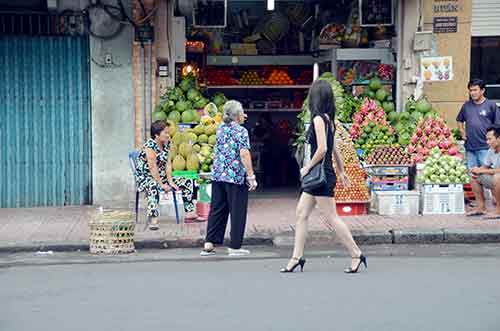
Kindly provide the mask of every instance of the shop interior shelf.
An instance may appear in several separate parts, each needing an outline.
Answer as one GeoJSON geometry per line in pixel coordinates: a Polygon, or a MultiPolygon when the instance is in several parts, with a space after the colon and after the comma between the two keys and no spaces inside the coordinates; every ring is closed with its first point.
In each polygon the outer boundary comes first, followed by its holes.
{"type": "MultiPolygon", "coordinates": [[[[361,81],[355,81],[350,84],[352,86],[365,86],[369,85],[370,81],[371,80],[365,80],[361,81]]],[[[396,82],[392,81],[381,81],[381,84],[384,85],[392,85],[396,82]]]]}
{"type": "Polygon", "coordinates": [[[208,90],[209,89],[307,89],[311,86],[307,85],[207,85],[208,90]]]}
{"type": "Polygon", "coordinates": [[[255,66],[268,65],[266,66],[275,65],[310,65],[314,64],[317,60],[313,57],[309,55],[284,55],[270,56],[266,55],[246,56],[234,56],[231,55],[227,56],[207,56],[207,64],[215,66],[255,66]]]}
{"type": "MultiPolygon", "coordinates": [[[[327,51],[322,51],[319,57],[315,57],[308,55],[275,55],[235,56],[230,55],[216,56],[207,56],[207,64],[213,66],[260,66],[264,65],[268,66],[277,65],[285,66],[300,65],[312,65],[317,62],[331,61],[331,54],[327,51]]],[[[337,61],[368,60],[378,60],[382,63],[392,64],[394,61],[391,48],[336,48],[336,55],[337,61]]]]}
{"type": "Polygon", "coordinates": [[[277,109],[271,108],[273,109],[269,109],[263,108],[265,109],[245,109],[246,112],[301,112],[301,109],[277,109]]]}

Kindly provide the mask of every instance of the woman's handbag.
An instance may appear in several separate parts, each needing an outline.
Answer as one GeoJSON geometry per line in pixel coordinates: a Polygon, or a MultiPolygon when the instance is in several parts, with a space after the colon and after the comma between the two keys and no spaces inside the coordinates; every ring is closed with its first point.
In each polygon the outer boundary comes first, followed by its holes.
{"type": "MultiPolygon", "coordinates": [[[[322,162],[317,163],[310,171],[309,173],[305,175],[302,179],[302,190],[313,190],[321,187],[327,184],[325,170],[324,168],[325,158],[323,158],[322,162]]],[[[329,125],[327,121],[326,136],[326,140],[328,140],[328,133],[329,125]]]]}

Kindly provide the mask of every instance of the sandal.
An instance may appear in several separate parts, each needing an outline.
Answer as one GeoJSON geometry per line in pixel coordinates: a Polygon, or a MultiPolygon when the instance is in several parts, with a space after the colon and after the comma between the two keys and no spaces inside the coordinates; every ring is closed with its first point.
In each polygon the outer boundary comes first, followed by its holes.
{"type": "Polygon", "coordinates": [[[483,218],[483,219],[488,220],[495,220],[500,219],[500,214],[486,214],[483,218]]]}
{"type": "Polygon", "coordinates": [[[158,220],[157,218],[151,218],[149,226],[149,228],[151,231],[155,231],[159,229],[159,225],[158,220]]]}
{"type": "Polygon", "coordinates": [[[467,217],[481,216],[485,215],[485,212],[477,210],[474,210],[466,214],[467,217]]]}
{"type": "Polygon", "coordinates": [[[200,256],[204,256],[204,257],[208,256],[212,256],[216,255],[216,252],[214,248],[213,249],[207,250],[208,249],[204,249],[200,252],[200,256]]]}
{"type": "Polygon", "coordinates": [[[211,256],[216,255],[215,246],[211,243],[205,243],[203,250],[200,252],[200,256],[211,256]]]}

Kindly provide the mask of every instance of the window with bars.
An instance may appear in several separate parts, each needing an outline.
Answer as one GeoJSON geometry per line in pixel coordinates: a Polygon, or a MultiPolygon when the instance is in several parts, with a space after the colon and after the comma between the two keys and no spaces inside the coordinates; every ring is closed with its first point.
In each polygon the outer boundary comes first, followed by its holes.
{"type": "Polygon", "coordinates": [[[82,13],[68,11],[59,13],[26,13],[4,12],[0,12],[0,35],[24,35],[35,36],[74,35],[82,35],[86,34],[85,23],[85,18],[82,13]]]}

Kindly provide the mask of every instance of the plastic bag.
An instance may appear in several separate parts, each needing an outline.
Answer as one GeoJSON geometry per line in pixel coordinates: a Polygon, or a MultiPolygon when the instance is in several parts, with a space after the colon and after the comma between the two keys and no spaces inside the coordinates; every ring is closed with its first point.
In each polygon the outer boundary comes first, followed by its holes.
{"type": "MultiPolygon", "coordinates": [[[[170,221],[176,221],[176,213],[173,196],[173,191],[161,194],[159,204],[160,219],[170,221]]],[[[183,222],[185,217],[184,205],[182,197],[182,192],[180,191],[175,192],[176,196],[176,200],[178,213],[179,217],[179,222],[183,222]]]]}

